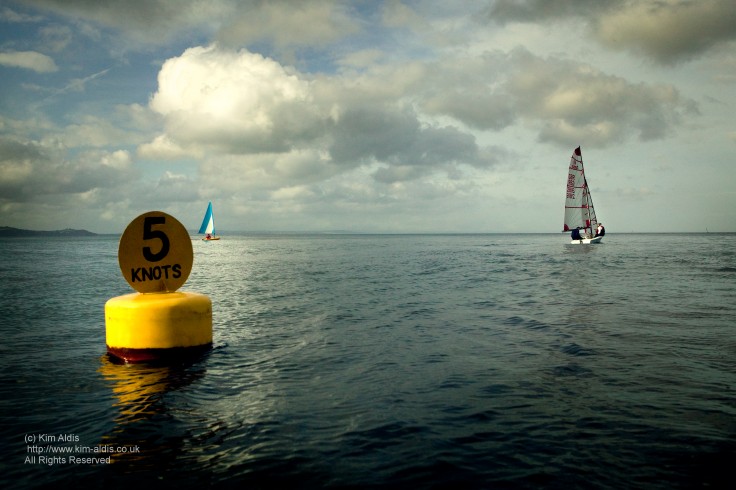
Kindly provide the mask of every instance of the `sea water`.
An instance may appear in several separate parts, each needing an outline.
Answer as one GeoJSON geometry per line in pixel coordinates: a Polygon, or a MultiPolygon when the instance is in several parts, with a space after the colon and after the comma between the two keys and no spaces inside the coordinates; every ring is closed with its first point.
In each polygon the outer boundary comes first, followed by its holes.
{"type": "Polygon", "coordinates": [[[207,294],[213,302],[214,346],[209,354],[192,362],[165,366],[115,364],[105,353],[104,304],[109,298],[131,292],[117,265],[117,237],[71,238],[17,238],[0,240],[0,396],[2,439],[1,488],[76,486],[120,488],[146,482],[165,488],[612,488],[715,488],[731,486],[736,448],[736,234],[608,234],[601,245],[569,245],[567,235],[242,235],[207,243],[194,237],[194,268],[183,290],[207,294]]]}

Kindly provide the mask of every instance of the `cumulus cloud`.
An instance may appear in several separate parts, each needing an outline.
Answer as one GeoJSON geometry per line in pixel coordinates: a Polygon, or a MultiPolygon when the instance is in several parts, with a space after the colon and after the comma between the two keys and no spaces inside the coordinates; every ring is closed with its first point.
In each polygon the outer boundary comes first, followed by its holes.
{"type": "Polygon", "coordinates": [[[151,141],[143,144],[139,146],[137,152],[140,157],[155,160],[175,160],[192,156],[197,157],[203,154],[193,149],[187,150],[171,140],[167,134],[160,134],[151,141]]]}
{"type": "Polygon", "coordinates": [[[360,26],[349,14],[345,5],[334,0],[305,0],[297,2],[276,1],[272,2],[245,2],[236,9],[217,34],[217,40],[222,44],[228,46],[239,46],[261,40],[267,40],[279,47],[314,45],[322,45],[334,42],[358,30],[360,26]]]}
{"type": "Polygon", "coordinates": [[[600,17],[593,30],[604,45],[619,49],[629,49],[643,54],[662,63],[672,63],[688,58],[705,51],[721,43],[736,40],[736,7],[732,0],[705,0],[695,1],[670,0],[654,2],[632,2],[620,10],[612,10],[600,17]]]}
{"type": "Polygon", "coordinates": [[[493,21],[502,23],[515,21],[522,22],[532,22],[558,18],[568,18],[572,16],[590,16],[602,11],[617,7],[625,2],[625,0],[611,0],[594,2],[589,0],[496,0],[489,9],[489,15],[493,21]]]}
{"type": "Polygon", "coordinates": [[[0,200],[30,201],[42,195],[55,194],[75,194],[87,192],[94,189],[116,187],[137,177],[129,153],[123,150],[112,151],[94,150],[83,152],[70,159],[64,147],[53,141],[48,143],[23,140],[5,136],[0,139],[0,200]]]}
{"type": "Polygon", "coordinates": [[[736,10],[732,0],[613,0],[605,2],[591,2],[587,0],[498,0],[490,9],[490,18],[498,23],[517,22],[540,22],[550,19],[563,19],[576,18],[587,24],[590,36],[612,49],[628,50],[663,64],[670,64],[685,60],[719,45],[736,40],[736,10]]]}
{"type": "Polygon", "coordinates": [[[119,118],[115,119],[113,115],[107,115],[106,117],[88,116],[79,118],[78,122],[66,126],[58,132],[58,137],[63,141],[65,146],[72,147],[94,147],[98,148],[113,147],[118,147],[121,145],[139,142],[142,136],[135,131],[124,128],[119,118]]]}
{"type": "Polygon", "coordinates": [[[41,152],[33,145],[7,138],[0,138],[0,199],[6,200],[17,199],[23,196],[24,192],[24,185],[33,177],[34,167],[33,162],[38,161],[41,157],[41,152]]]}
{"type": "Polygon", "coordinates": [[[28,69],[40,73],[58,72],[58,68],[53,59],[46,55],[33,51],[10,51],[8,52],[0,53],[0,65],[28,69]]]}
{"type": "MultiPolygon", "coordinates": [[[[642,140],[658,139],[668,133],[678,121],[682,113],[694,110],[694,103],[683,98],[673,86],[664,84],[655,85],[633,84],[620,77],[606,74],[586,64],[556,59],[543,59],[521,51],[514,54],[518,59],[514,73],[507,82],[506,89],[518,102],[518,108],[525,117],[539,120],[547,127],[560,124],[575,128],[581,135],[598,136],[597,141],[601,143],[620,141],[624,135],[635,134],[642,140]]],[[[541,135],[543,140],[551,138],[554,133],[543,131],[541,135]]]]}
{"type": "MultiPolygon", "coordinates": [[[[118,32],[131,42],[164,43],[182,33],[190,35],[194,32],[208,36],[214,36],[215,41],[231,47],[238,47],[261,41],[267,41],[278,47],[317,45],[338,41],[345,35],[360,29],[360,25],[348,12],[349,8],[336,0],[307,0],[296,2],[285,0],[264,2],[260,0],[131,0],[124,2],[91,2],[87,0],[28,0],[24,3],[83,22],[105,26],[118,32]]],[[[7,11],[8,17],[15,12],[7,11]]]]}
{"type": "Polygon", "coordinates": [[[487,165],[476,143],[474,136],[452,127],[443,127],[421,124],[414,113],[405,111],[378,109],[361,109],[348,111],[340,117],[334,133],[334,142],[330,149],[330,153],[335,161],[342,162],[365,163],[380,162],[392,167],[391,171],[383,167],[376,175],[377,179],[386,182],[398,180],[408,180],[435,170],[460,163],[478,166],[487,165]]]}
{"type": "Polygon", "coordinates": [[[374,173],[376,179],[384,182],[415,179],[435,171],[448,171],[462,165],[481,167],[490,165],[494,161],[484,149],[478,146],[472,134],[454,127],[421,121],[422,116],[400,100],[405,88],[417,85],[423,71],[400,66],[354,77],[340,75],[311,78],[292,68],[285,67],[273,60],[244,50],[235,51],[214,46],[187,49],[181,56],[166,61],[159,75],[159,88],[150,101],[150,108],[164,117],[166,132],[138,150],[140,154],[178,157],[188,152],[191,156],[218,155],[219,176],[230,174],[224,187],[243,180],[238,174],[247,175],[249,182],[270,182],[272,186],[294,184],[316,178],[329,178],[338,172],[378,162],[385,167],[374,173]]]}
{"type": "Polygon", "coordinates": [[[236,196],[246,192],[252,195],[262,195],[278,189],[304,185],[318,184],[344,171],[333,164],[327,155],[316,149],[305,149],[275,154],[268,153],[253,155],[222,155],[212,156],[204,160],[200,166],[200,174],[202,182],[202,192],[215,191],[221,196],[236,196]]]}
{"type": "Polygon", "coordinates": [[[487,53],[475,58],[460,58],[443,60],[429,67],[424,75],[424,79],[429,81],[420,88],[422,97],[419,102],[423,110],[432,115],[449,116],[475,129],[499,131],[514,123],[518,117],[515,101],[503,86],[505,75],[513,64],[501,53],[487,53]]]}
{"type": "Polygon", "coordinates": [[[197,181],[191,177],[184,174],[181,174],[170,171],[165,171],[161,177],[152,185],[151,191],[151,195],[155,197],[156,201],[161,203],[184,202],[191,201],[192,196],[199,196],[199,185],[197,181]]]}
{"type": "Polygon", "coordinates": [[[284,152],[301,141],[311,139],[322,131],[323,117],[311,102],[308,83],[274,61],[244,50],[240,51],[221,50],[212,46],[191,48],[178,57],[168,60],[163,66],[159,75],[159,87],[150,102],[151,108],[164,117],[168,139],[180,146],[209,146],[226,153],[284,152]]]}
{"type": "MultiPolygon", "coordinates": [[[[392,190],[406,182],[430,182],[436,175],[457,183],[470,178],[473,169],[488,169],[510,157],[504,149],[478,144],[476,130],[496,132],[520,123],[536,132],[538,140],[568,147],[585,140],[589,145],[606,146],[633,136],[643,140],[661,139],[675,128],[682,114],[697,108],[670,85],[635,84],[582,63],[552,57],[542,58],[520,48],[510,53],[493,52],[480,56],[441,60],[434,63],[385,64],[366,70],[312,76],[247,50],[233,50],[215,45],[191,48],[165,62],[159,74],[159,88],[150,100],[150,109],[163,117],[165,131],[138,148],[138,155],[148,159],[199,159],[199,192],[228,198],[248,193],[251,199],[318,199],[329,188],[359,192],[359,188],[334,183],[348,175],[392,190]]],[[[458,192],[458,186],[432,188],[439,192],[458,192]]],[[[176,180],[177,187],[190,183],[176,180]]],[[[168,178],[166,190],[175,182],[168,178]]]]}
{"type": "Polygon", "coordinates": [[[447,83],[447,93],[442,98],[431,94],[425,99],[424,106],[431,113],[448,115],[471,127],[500,130],[519,120],[538,131],[539,140],[568,145],[582,139],[604,146],[633,135],[643,140],[661,139],[676,126],[683,114],[697,112],[697,107],[694,102],[685,98],[671,85],[634,84],[620,77],[604,73],[590,65],[553,57],[543,58],[522,49],[517,49],[510,53],[488,53],[480,60],[470,60],[465,63],[455,61],[441,64],[433,73],[441,73],[445,81],[437,81],[437,86],[447,83]]]}

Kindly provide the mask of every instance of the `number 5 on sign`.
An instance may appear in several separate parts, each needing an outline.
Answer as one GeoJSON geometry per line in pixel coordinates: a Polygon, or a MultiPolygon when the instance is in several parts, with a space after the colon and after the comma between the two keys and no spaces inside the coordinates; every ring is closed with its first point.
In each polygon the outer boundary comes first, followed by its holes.
{"type": "Polygon", "coordinates": [[[192,242],[188,232],[182,224],[170,215],[159,211],[152,211],[140,215],[129,224],[120,239],[118,254],[120,268],[127,282],[139,293],[171,292],[176,290],[184,284],[191,271],[193,260],[192,242]]]}

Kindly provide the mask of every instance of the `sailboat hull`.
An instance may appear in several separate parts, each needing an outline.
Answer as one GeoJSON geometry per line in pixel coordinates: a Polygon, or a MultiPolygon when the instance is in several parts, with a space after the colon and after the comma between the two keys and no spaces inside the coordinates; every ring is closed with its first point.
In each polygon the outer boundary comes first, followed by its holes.
{"type": "Polygon", "coordinates": [[[601,236],[597,236],[599,237],[590,238],[586,238],[578,240],[573,240],[569,243],[574,244],[597,244],[601,243],[603,237],[601,236]]]}
{"type": "Polygon", "coordinates": [[[204,241],[211,241],[220,240],[220,237],[210,237],[208,238],[206,237],[201,239],[204,241]]]}

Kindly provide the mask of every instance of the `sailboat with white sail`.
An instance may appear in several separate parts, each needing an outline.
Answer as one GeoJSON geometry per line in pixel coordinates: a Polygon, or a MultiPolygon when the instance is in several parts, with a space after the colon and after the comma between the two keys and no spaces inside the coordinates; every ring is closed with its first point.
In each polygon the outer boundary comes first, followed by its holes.
{"type": "Polygon", "coordinates": [[[566,188],[566,194],[563,232],[571,233],[572,244],[597,244],[601,242],[605,232],[602,225],[597,219],[590,191],[585,174],[581,150],[578,146],[572,155],[569,167],[566,188]]]}
{"type": "Polygon", "coordinates": [[[201,239],[207,241],[218,240],[221,238],[216,235],[215,223],[214,220],[213,210],[211,201],[210,201],[207,208],[205,215],[198,233],[206,235],[201,239]]]}

